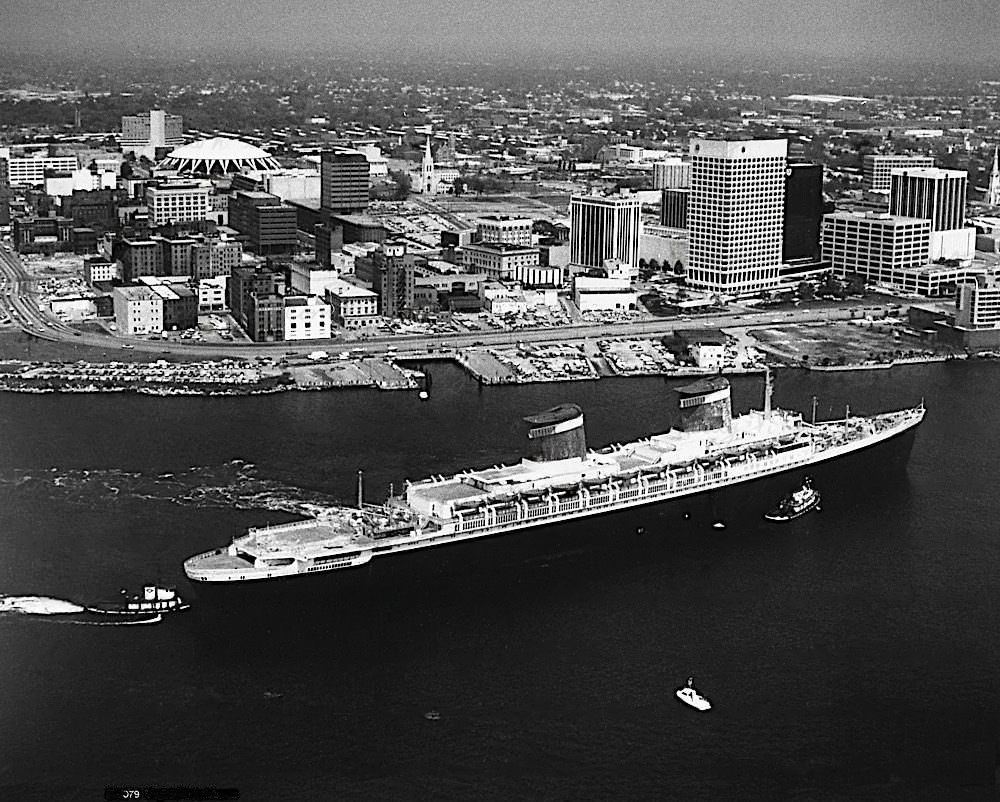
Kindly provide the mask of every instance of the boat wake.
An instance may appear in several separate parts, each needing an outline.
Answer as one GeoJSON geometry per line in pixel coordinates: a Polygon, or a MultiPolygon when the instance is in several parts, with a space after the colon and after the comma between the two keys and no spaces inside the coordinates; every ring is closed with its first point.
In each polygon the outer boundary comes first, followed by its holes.
{"type": "Polygon", "coordinates": [[[39,616],[56,623],[96,626],[128,626],[157,623],[162,621],[162,615],[156,614],[143,618],[123,619],[119,616],[103,616],[98,612],[69,600],[45,596],[21,595],[0,595],[0,615],[39,616]]]}
{"type": "Polygon", "coordinates": [[[85,607],[68,600],[42,596],[6,596],[0,595],[0,613],[7,613],[33,615],[61,615],[75,613],[80,613],[86,611],[85,607]]]}
{"type": "Polygon", "coordinates": [[[118,469],[78,470],[19,471],[15,470],[0,473],[0,487],[6,486],[20,492],[35,493],[95,509],[103,509],[110,503],[121,503],[133,500],[159,500],[185,506],[208,508],[266,509],[311,516],[338,504],[337,499],[321,492],[303,489],[277,480],[259,477],[255,464],[236,459],[220,465],[192,467],[175,473],[150,473],[126,471],[118,469]]]}

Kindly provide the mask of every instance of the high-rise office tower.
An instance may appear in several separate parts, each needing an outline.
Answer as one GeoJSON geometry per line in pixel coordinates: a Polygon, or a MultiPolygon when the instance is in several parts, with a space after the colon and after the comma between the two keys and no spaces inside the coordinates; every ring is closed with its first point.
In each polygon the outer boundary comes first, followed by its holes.
{"type": "Polygon", "coordinates": [[[246,236],[249,249],[259,255],[270,255],[294,252],[297,245],[297,214],[294,208],[282,202],[280,198],[269,193],[237,191],[228,201],[229,225],[246,236]]]}
{"type": "Polygon", "coordinates": [[[747,295],[772,288],[777,284],[782,255],[782,246],[787,140],[716,140],[694,139],[690,145],[692,160],[691,189],[688,204],[688,221],[690,253],[687,280],[692,286],[731,295],[747,295]]]}
{"type": "Polygon", "coordinates": [[[150,155],[157,149],[183,145],[183,120],[181,116],[166,114],[164,110],[154,109],[144,114],[122,117],[122,133],[119,141],[123,151],[143,151],[150,155]]]}
{"type": "Polygon", "coordinates": [[[964,226],[967,189],[967,172],[935,168],[895,169],[891,174],[890,209],[891,214],[931,220],[931,240],[929,257],[931,261],[950,260],[967,261],[973,259],[975,247],[975,228],[964,226]]]}
{"type": "Polygon", "coordinates": [[[825,215],[822,232],[822,259],[829,261],[835,274],[841,277],[858,274],[868,281],[889,284],[901,284],[901,271],[921,267],[927,263],[930,245],[930,225],[929,220],[874,213],[861,213],[841,211],[825,215]]]}
{"type": "Polygon", "coordinates": [[[372,289],[379,297],[380,314],[385,317],[399,318],[412,310],[414,305],[415,267],[415,257],[407,253],[406,243],[398,241],[385,241],[372,255],[374,265],[372,289]]]}
{"type": "Polygon", "coordinates": [[[661,204],[660,225],[671,228],[680,229],[687,229],[687,213],[690,190],[686,189],[662,189],[661,194],[661,204]]]}
{"type": "Polygon", "coordinates": [[[616,259],[633,267],[638,267],[639,238],[641,227],[641,203],[638,197],[629,195],[611,196],[586,195],[582,196],[572,196],[570,206],[571,225],[570,236],[570,265],[587,268],[603,267],[605,260],[616,259]]]}
{"type": "Polygon", "coordinates": [[[368,207],[369,191],[369,163],[364,154],[356,150],[344,149],[337,149],[322,152],[320,172],[320,202],[323,211],[332,214],[347,214],[365,211],[368,207]]]}
{"type": "Polygon", "coordinates": [[[824,211],[823,184],[823,166],[805,162],[788,163],[786,174],[782,252],[782,261],[801,259],[818,259],[820,252],[820,232],[824,211]]]}
{"type": "Polygon", "coordinates": [[[684,162],[679,158],[667,158],[653,163],[653,189],[683,189],[690,187],[690,176],[691,166],[689,162],[684,162]]]}
{"type": "Polygon", "coordinates": [[[967,186],[967,172],[934,168],[919,168],[915,169],[897,169],[892,171],[890,190],[890,214],[927,219],[932,220],[932,231],[944,231],[962,228],[964,223],[967,186]]]}
{"type": "Polygon", "coordinates": [[[890,188],[890,177],[893,170],[921,168],[934,166],[934,161],[932,156],[889,154],[868,154],[863,157],[863,173],[862,184],[864,189],[879,192],[888,192],[890,188]]]}

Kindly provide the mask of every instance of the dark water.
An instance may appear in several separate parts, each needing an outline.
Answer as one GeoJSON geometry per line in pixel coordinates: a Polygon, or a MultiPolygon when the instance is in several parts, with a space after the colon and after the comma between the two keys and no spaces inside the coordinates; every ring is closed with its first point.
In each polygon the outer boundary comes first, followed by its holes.
{"type": "MultiPolygon", "coordinates": [[[[0,613],[0,799],[99,799],[105,785],[238,787],[246,799],[995,799],[998,693],[1000,368],[981,363],[840,374],[779,374],[775,402],[807,412],[815,393],[821,417],[911,405],[924,396],[929,408],[905,471],[873,463],[824,491],[824,511],[780,527],[737,513],[719,533],[702,514],[683,522],[673,507],[580,522],[583,547],[547,549],[541,530],[538,557],[360,597],[309,599],[300,610],[248,608],[217,618],[195,609],[151,627],[65,626],[52,616],[0,613]],[[672,692],[691,673],[716,708],[704,716],[677,704],[672,692]]],[[[370,496],[383,496],[390,482],[516,458],[522,444],[518,416],[569,399],[584,406],[592,446],[667,428],[674,400],[661,379],[492,388],[484,392],[451,368],[435,367],[431,401],[395,393],[303,393],[231,399],[0,395],[0,594],[92,601],[152,577],[187,588],[180,562],[246,528],[354,494],[355,471],[364,468],[370,496]]],[[[736,408],[759,403],[760,380],[740,379],[733,384],[736,408]]]]}

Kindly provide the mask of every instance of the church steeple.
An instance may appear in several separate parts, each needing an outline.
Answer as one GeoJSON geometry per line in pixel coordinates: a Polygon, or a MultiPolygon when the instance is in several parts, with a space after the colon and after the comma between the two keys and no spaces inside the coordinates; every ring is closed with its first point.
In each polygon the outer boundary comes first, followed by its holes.
{"type": "Polygon", "coordinates": [[[424,158],[423,156],[421,171],[421,189],[423,193],[431,194],[435,193],[434,167],[434,162],[431,150],[430,134],[426,138],[424,158]]]}
{"type": "Polygon", "coordinates": [[[988,204],[995,206],[1000,205],[1000,147],[995,147],[994,158],[986,200],[988,204]]]}

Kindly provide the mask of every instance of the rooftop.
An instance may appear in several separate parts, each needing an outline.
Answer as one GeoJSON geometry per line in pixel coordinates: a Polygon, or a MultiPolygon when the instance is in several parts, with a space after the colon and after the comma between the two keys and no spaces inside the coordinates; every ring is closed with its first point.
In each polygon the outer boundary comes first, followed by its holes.
{"type": "Polygon", "coordinates": [[[232,173],[247,170],[267,170],[278,169],[281,165],[269,154],[260,148],[239,140],[223,137],[215,137],[185,145],[172,151],[159,165],[162,169],[171,169],[189,173],[232,173]]]}
{"type": "Polygon", "coordinates": [[[462,247],[467,250],[486,250],[501,253],[508,253],[519,252],[523,253],[532,252],[537,252],[537,248],[530,246],[511,243],[495,242],[480,242],[478,243],[471,243],[462,247]]]}
{"type": "Polygon", "coordinates": [[[891,176],[904,176],[937,180],[942,180],[948,178],[968,178],[968,171],[960,170],[956,170],[933,167],[900,167],[891,170],[891,176]]]}

